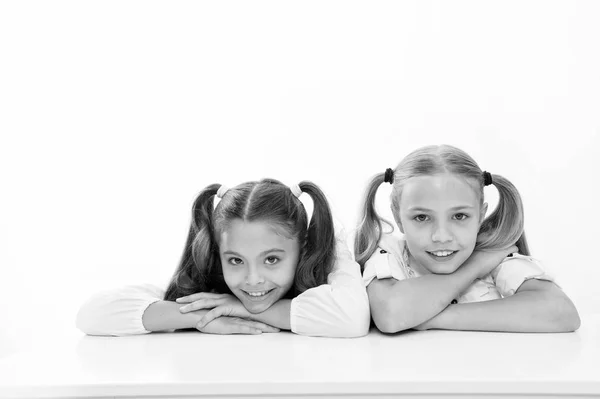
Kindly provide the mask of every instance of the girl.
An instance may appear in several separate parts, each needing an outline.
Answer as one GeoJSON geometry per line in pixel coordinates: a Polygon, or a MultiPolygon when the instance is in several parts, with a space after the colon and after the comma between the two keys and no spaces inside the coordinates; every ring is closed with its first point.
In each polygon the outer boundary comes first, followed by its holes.
{"type": "Polygon", "coordinates": [[[196,328],[202,332],[222,334],[239,333],[257,334],[285,329],[302,335],[348,337],[362,336],[368,332],[370,320],[368,299],[359,269],[342,239],[336,240],[331,212],[325,196],[315,184],[305,181],[290,188],[276,180],[265,179],[259,182],[248,182],[231,189],[218,184],[210,185],[200,192],[193,206],[191,225],[181,261],[166,290],[151,286],[135,286],[94,295],[80,310],[77,317],[77,327],[85,333],[95,335],[126,335],[187,328],[196,328]],[[306,211],[298,197],[304,192],[311,196],[314,204],[313,214],[309,224],[306,211]],[[222,199],[214,206],[214,196],[222,199]]]}
{"type": "Polygon", "coordinates": [[[580,324],[579,316],[572,302],[544,271],[540,263],[530,256],[523,228],[523,212],[522,201],[516,188],[504,177],[483,172],[472,158],[460,149],[447,145],[422,147],[406,156],[396,168],[374,176],[368,187],[355,242],[356,259],[363,269],[373,320],[382,332],[396,332],[409,329],[440,329],[520,332],[563,332],[576,330],[580,324]],[[391,224],[378,216],[374,205],[377,188],[384,182],[392,184],[391,207],[396,224],[403,235],[401,239],[382,231],[382,222],[393,228],[391,224]],[[500,197],[496,208],[486,219],[487,204],[483,199],[483,187],[491,184],[497,188],[500,197]]]}

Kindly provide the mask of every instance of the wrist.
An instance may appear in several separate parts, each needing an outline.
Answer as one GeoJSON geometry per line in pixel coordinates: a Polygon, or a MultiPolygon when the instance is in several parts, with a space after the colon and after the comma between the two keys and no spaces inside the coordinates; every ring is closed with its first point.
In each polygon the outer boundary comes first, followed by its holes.
{"type": "Polygon", "coordinates": [[[457,269],[452,275],[457,279],[456,282],[461,286],[465,284],[468,286],[477,280],[479,276],[479,272],[480,272],[474,263],[468,260],[464,264],[457,269]]]}
{"type": "Polygon", "coordinates": [[[158,331],[182,329],[192,328],[196,328],[196,325],[207,312],[206,310],[200,310],[187,313],[180,313],[179,308],[184,305],[171,301],[158,301],[151,304],[145,311],[142,317],[142,323],[147,331],[158,331]]]}
{"type": "Polygon", "coordinates": [[[281,299],[274,303],[271,307],[260,313],[250,314],[250,319],[252,320],[261,322],[281,329],[290,330],[291,318],[290,312],[292,299],[281,299]]]}
{"type": "Polygon", "coordinates": [[[441,312],[432,319],[429,328],[434,329],[451,329],[451,321],[453,313],[456,309],[456,307],[461,305],[455,304],[450,304],[441,312]]]}

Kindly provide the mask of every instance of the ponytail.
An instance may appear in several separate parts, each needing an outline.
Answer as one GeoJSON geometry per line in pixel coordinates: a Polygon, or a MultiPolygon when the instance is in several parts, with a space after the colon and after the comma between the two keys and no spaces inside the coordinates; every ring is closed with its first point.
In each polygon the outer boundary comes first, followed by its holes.
{"type": "Polygon", "coordinates": [[[200,192],[192,207],[192,218],[188,235],[181,260],[177,269],[172,277],[165,294],[164,300],[173,301],[177,298],[199,292],[206,292],[217,287],[222,289],[222,271],[216,243],[214,242],[213,219],[214,198],[221,184],[211,184],[200,192]]]}
{"type": "Polygon", "coordinates": [[[382,234],[382,222],[389,226],[393,231],[393,226],[387,221],[379,216],[375,208],[375,200],[377,191],[379,187],[384,181],[385,173],[380,173],[373,177],[367,188],[365,197],[361,211],[359,215],[360,221],[356,234],[354,248],[356,261],[359,263],[362,271],[366,262],[375,251],[382,234]]]}
{"type": "Polygon", "coordinates": [[[497,208],[482,222],[477,239],[476,249],[495,249],[506,248],[512,245],[516,245],[519,249],[519,253],[526,255],[530,255],[530,253],[524,231],[524,211],[522,201],[517,189],[510,181],[499,175],[492,175],[492,184],[498,189],[499,197],[497,208]]]}
{"type": "MultiPolygon", "coordinates": [[[[298,185],[302,191],[310,196],[313,201],[313,214],[309,224],[306,236],[305,244],[301,251],[301,259],[297,267],[294,287],[298,294],[303,292],[310,288],[327,283],[327,277],[333,268],[333,264],[335,260],[335,233],[331,211],[327,200],[324,194],[317,185],[309,181],[302,181],[298,185]]],[[[298,237],[301,241],[303,237],[298,237]]]]}

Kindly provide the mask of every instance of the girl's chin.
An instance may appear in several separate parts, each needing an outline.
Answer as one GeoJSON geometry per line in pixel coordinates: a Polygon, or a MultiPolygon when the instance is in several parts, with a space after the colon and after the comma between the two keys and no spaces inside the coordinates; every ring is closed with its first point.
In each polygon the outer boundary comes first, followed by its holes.
{"type": "Polygon", "coordinates": [[[261,297],[255,297],[250,295],[243,291],[239,292],[237,296],[241,301],[246,309],[251,313],[259,313],[263,312],[272,306],[276,302],[280,299],[281,295],[280,296],[277,288],[267,294],[261,297]]]}
{"type": "Polygon", "coordinates": [[[265,311],[271,307],[275,302],[267,301],[263,303],[250,302],[244,301],[243,303],[246,308],[249,312],[254,314],[261,313],[265,311]]]}
{"type": "Polygon", "coordinates": [[[426,264],[425,267],[427,270],[433,274],[450,274],[456,271],[460,266],[460,265],[457,266],[453,264],[446,264],[442,265],[438,264],[426,264]]]}

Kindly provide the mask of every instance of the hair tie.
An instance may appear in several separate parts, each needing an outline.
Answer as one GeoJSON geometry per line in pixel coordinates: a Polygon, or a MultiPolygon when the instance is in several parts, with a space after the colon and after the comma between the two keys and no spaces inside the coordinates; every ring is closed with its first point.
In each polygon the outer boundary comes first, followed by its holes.
{"type": "Polygon", "coordinates": [[[389,168],[387,168],[385,172],[384,179],[384,183],[388,183],[393,184],[394,178],[394,173],[393,169],[389,168]]]}
{"type": "Polygon", "coordinates": [[[295,184],[290,187],[290,189],[291,191],[295,197],[299,198],[303,192],[299,186],[298,184],[295,184]]]}
{"type": "Polygon", "coordinates": [[[484,186],[487,186],[493,184],[492,176],[489,172],[485,171],[483,173],[484,186]]]}
{"type": "Polygon", "coordinates": [[[227,186],[223,185],[221,185],[216,194],[216,195],[218,198],[222,198],[229,189],[227,186]]]}

